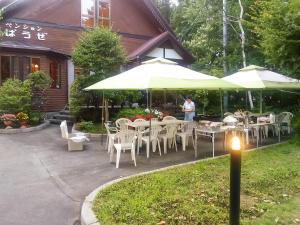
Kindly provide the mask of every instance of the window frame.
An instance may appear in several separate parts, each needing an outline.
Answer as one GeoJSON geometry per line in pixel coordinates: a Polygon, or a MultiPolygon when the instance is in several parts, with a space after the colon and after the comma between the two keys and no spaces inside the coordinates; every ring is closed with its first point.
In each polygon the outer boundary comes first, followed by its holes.
{"type": "Polygon", "coordinates": [[[40,70],[41,66],[41,58],[39,57],[30,57],[30,71],[31,73],[40,71],[41,69],[40,70]],[[38,59],[39,60],[38,69],[36,70],[32,70],[33,60],[31,59],[38,59]]]}
{"type": "Polygon", "coordinates": [[[0,84],[1,86],[4,81],[3,82],[2,77],[1,68],[2,68],[1,61],[1,57],[9,57],[10,71],[10,75],[8,79],[14,79],[25,80],[27,75],[33,72],[32,69],[32,58],[39,59],[39,67],[38,71],[42,70],[41,69],[40,67],[41,61],[41,57],[39,56],[27,55],[19,54],[3,53],[5,54],[0,54],[0,84]],[[19,63],[18,68],[19,72],[18,77],[15,76],[14,71],[14,66],[13,59],[14,57],[18,58],[19,63]],[[25,60],[26,57],[29,62],[29,69],[28,74],[25,74],[24,68],[25,60]]]}
{"type": "Polygon", "coordinates": [[[49,75],[51,79],[53,79],[53,80],[50,86],[50,89],[61,89],[62,87],[62,63],[58,62],[59,61],[52,60],[51,62],[50,60],[49,67],[49,75]],[[52,64],[56,64],[56,75],[57,79],[54,79],[53,78],[51,72],[51,68],[52,64]],[[58,82],[58,87],[57,85],[58,82]]]}
{"type": "MultiPolygon", "coordinates": [[[[81,27],[83,27],[87,29],[91,29],[95,27],[96,23],[96,10],[95,5],[96,7],[95,0],[91,0],[93,1],[94,8],[94,12],[93,14],[94,22],[93,27],[86,27],[84,23],[83,22],[83,18],[82,20],[83,16],[83,12],[82,1],[86,1],[85,0],[81,0],[81,4],[80,11],[81,12],[80,15],[81,27]]],[[[88,18],[93,18],[89,16],[88,16],[88,18]]]]}
{"type": "Polygon", "coordinates": [[[110,23],[111,25],[111,1],[109,0],[96,0],[97,11],[96,20],[97,26],[102,26],[102,24],[99,24],[100,20],[108,20],[109,23],[108,28],[112,27],[111,26],[110,23]],[[103,3],[108,4],[108,17],[103,17],[99,15],[100,13],[100,4],[103,3]]]}
{"type": "MultiPolygon", "coordinates": [[[[100,26],[99,21],[100,20],[108,20],[109,23],[108,28],[112,27],[111,26],[111,0],[93,0],[94,10],[93,16],[94,20],[94,24],[93,27],[86,27],[84,23],[83,24],[82,16],[83,14],[82,1],[86,1],[85,0],[81,0],[81,5],[80,9],[81,13],[80,15],[81,27],[85,28],[86,29],[91,29],[100,26]],[[104,3],[108,4],[109,16],[107,17],[101,17],[99,14],[99,9],[100,3],[104,3]]],[[[93,17],[88,17],[91,18],[93,17]]]]}

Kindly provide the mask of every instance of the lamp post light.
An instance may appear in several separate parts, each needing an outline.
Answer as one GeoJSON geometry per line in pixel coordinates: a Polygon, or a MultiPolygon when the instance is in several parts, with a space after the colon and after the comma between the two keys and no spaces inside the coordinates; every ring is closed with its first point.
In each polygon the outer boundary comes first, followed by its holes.
{"type": "Polygon", "coordinates": [[[236,136],[232,138],[230,156],[231,154],[230,164],[230,225],[239,225],[240,223],[240,195],[241,173],[241,146],[240,139],[236,136]]]}

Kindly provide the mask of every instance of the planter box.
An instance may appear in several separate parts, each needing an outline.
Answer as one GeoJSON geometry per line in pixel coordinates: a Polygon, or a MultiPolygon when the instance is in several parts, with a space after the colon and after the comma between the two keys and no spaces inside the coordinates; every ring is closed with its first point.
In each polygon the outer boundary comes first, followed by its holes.
{"type": "Polygon", "coordinates": [[[0,129],[0,134],[8,134],[25,133],[30,132],[37,131],[41,130],[49,126],[50,122],[48,121],[43,121],[45,122],[37,126],[33,127],[25,128],[9,129],[0,129]]]}

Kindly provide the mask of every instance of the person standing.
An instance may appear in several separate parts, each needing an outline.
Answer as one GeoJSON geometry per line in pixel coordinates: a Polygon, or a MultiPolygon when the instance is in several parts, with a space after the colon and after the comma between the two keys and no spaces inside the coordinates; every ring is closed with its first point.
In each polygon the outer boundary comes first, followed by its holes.
{"type": "Polygon", "coordinates": [[[193,119],[195,116],[195,105],[194,103],[189,96],[186,96],[185,99],[184,106],[183,104],[182,112],[186,113],[185,114],[184,120],[189,121],[193,121],[193,119]]]}

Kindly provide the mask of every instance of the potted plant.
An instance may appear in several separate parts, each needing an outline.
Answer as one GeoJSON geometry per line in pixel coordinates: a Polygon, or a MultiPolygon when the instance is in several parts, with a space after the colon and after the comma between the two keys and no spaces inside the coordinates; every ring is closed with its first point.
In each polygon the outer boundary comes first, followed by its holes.
{"type": "Polygon", "coordinates": [[[28,114],[23,112],[19,112],[16,116],[17,119],[20,123],[20,128],[27,128],[28,120],[29,119],[28,114]]]}
{"type": "Polygon", "coordinates": [[[15,120],[16,120],[16,116],[13,114],[3,114],[0,118],[3,122],[6,127],[5,129],[11,129],[15,120]]]}

